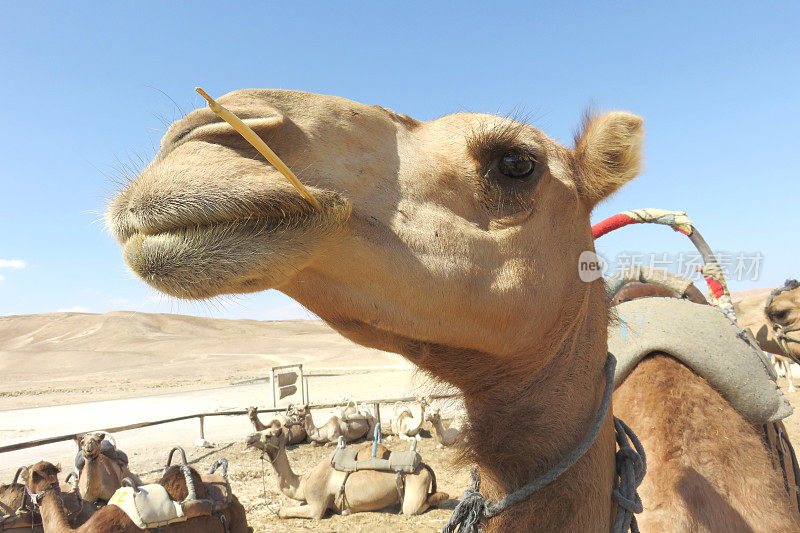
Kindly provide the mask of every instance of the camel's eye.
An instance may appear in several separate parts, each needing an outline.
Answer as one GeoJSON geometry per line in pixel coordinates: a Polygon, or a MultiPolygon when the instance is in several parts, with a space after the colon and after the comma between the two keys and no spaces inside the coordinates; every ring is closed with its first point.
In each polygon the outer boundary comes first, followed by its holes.
{"type": "Polygon", "coordinates": [[[783,320],[787,318],[789,311],[787,310],[783,310],[774,313],[773,316],[775,320],[783,320]]]}
{"type": "Polygon", "coordinates": [[[516,179],[524,179],[530,176],[536,168],[536,161],[529,155],[510,152],[502,156],[498,162],[498,169],[500,173],[509,178],[516,179]]]}

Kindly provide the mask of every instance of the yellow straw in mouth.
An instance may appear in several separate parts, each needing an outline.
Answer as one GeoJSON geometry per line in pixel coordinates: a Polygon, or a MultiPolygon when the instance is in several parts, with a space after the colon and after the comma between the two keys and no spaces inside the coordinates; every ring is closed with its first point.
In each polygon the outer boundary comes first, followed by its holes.
{"type": "Polygon", "coordinates": [[[265,157],[277,170],[283,174],[304,198],[315,208],[321,210],[321,206],[317,199],[310,194],[310,193],[295,175],[255,132],[233,113],[224,107],[220,105],[201,88],[196,87],[195,90],[206,99],[210,108],[221,118],[231,125],[236,131],[265,157]]]}

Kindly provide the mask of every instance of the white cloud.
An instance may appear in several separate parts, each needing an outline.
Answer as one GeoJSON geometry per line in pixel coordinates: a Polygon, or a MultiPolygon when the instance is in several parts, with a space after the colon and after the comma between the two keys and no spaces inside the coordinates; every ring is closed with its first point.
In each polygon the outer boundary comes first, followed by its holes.
{"type": "Polygon", "coordinates": [[[16,259],[10,260],[4,259],[0,259],[0,268],[23,269],[27,267],[27,263],[21,260],[16,259]]]}
{"type": "Polygon", "coordinates": [[[0,275],[0,281],[3,281],[5,278],[3,275],[0,275]]]}
{"type": "Polygon", "coordinates": [[[56,312],[69,312],[82,313],[86,313],[90,312],[90,309],[82,306],[77,306],[77,305],[70,308],[62,308],[57,310],[56,312]]]}

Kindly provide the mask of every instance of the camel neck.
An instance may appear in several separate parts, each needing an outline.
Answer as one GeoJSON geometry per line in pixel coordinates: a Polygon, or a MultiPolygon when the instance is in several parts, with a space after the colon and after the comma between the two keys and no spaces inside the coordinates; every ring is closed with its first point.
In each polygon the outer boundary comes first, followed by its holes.
{"type": "Polygon", "coordinates": [[[271,463],[273,468],[277,475],[278,479],[278,485],[281,492],[288,497],[295,499],[302,499],[303,496],[300,489],[301,481],[299,477],[293,472],[286,453],[285,448],[280,448],[275,458],[271,463]]]}
{"type": "MultiPolygon", "coordinates": [[[[586,315],[566,336],[561,332],[552,332],[551,339],[561,338],[550,352],[546,350],[510,360],[494,360],[495,376],[473,388],[462,388],[470,421],[467,439],[467,457],[477,463],[482,482],[482,493],[496,502],[545,473],[573,450],[582,441],[596,417],[605,385],[604,365],[606,358],[606,311],[603,301],[598,298],[595,315],[586,315]],[[528,361],[529,371],[522,371],[528,361]]],[[[611,492],[615,474],[613,416],[607,416],[598,437],[586,454],[556,480],[488,522],[487,531],[518,531],[522,524],[532,531],[603,531],[609,528],[612,521],[611,492]]]]}
{"type": "Polygon", "coordinates": [[[62,532],[73,531],[67,520],[65,508],[64,509],[60,493],[56,491],[52,491],[42,496],[39,506],[42,519],[42,524],[44,531],[57,533],[62,532]]]}

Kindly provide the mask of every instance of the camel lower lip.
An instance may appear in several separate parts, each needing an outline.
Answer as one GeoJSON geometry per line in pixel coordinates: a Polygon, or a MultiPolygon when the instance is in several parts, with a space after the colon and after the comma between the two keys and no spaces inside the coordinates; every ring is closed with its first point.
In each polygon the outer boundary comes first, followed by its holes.
{"type": "Polygon", "coordinates": [[[250,292],[263,289],[256,281],[260,279],[268,281],[275,256],[287,256],[285,233],[293,233],[303,226],[302,221],[289,219],[278,221],[257,220],[241,221],[178,229],[154,234],[135,233],[128,238],[123,246],[123,254],[127,263],[134,272],[151,286],[172,296],[194,299],[211,297],[223,292],[250,292]],[[211,289],[214,285],[226,288],[222,292],[217,288],[211,289]]]}

